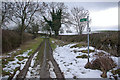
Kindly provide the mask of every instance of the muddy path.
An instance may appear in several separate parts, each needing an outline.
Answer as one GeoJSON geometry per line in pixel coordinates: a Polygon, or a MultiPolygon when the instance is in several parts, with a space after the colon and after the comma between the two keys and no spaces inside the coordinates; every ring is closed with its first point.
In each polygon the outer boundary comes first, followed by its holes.
{"type": "Polygon", "coordinates": [[[49,55],[47,47],[48,46],[46,41],[48,40],[46,39],[44,39],[44,45],[43,43],[44,48],[43,53],[43,58],[41,68],[40,74],[40,78],[50,78],[50,76],[48,64],[49,57],[47,56],[49,55]]]}
{"type": "Polygon", "coordinates": [[[47,66],[49,66],[48,61],[51,61],[54,67],[54,71],[56,75],[56,78],[64,80],[64,77],[59,67],[59,66],[53,57],[53,51],[50,44],[49,39],[45,39],[44,42],[43,47],[44,45],[44,53],[43,51],[44,55],[43,56],[43,60],[40,73],[40,78],[50,78],[50,76],[49,67],[47,66]]]}
{"type": "Polygon", "coordinates": [[[49,56],[50,60],[52,63],[54,67],[54,71],[58,79],[60,79],[64,80],[65,79],[63,74],[60,69],[59,66],[55,60],[53,56],[53,50],[52,49],[49,41],[47,41],[49,48],[49,56]]]}
{"type": "Polygon", "coordinates": [[[27,72],[29,69],[31,62],[31,61],[33,57],[36,52],[39,52],[37,56],[36,64],[39,65],[40,65],[39,76],[40,74],[40,79],[51,79],[50,74],[49,68],[50,69],[49,61],[51,61],[54,67],[54,72],[56,76],[57,79],[61,79],[64,80],[64,76],[61,71],[59,67],[59,66],[55,60],[53,56],[53,51],[50,44],[49,39],[50,38],[45,38],[41,43],[39,47],[38,47],[34,53],[34,54],[31,55],[28,60],[26,64],[23,69],[24,70],[21,70],[19,74],[18,74],[16,79],[19,80],[25,80],[27,73],[27,72]]]}

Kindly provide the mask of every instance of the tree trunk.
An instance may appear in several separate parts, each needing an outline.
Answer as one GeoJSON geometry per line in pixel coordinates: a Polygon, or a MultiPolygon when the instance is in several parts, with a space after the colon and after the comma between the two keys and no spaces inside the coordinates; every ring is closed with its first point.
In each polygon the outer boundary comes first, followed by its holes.
{"type": "Polygon", "coordinates": [[[0,57],[2,54],[2,29],[0,27],[0,57]]]}
{"type": "Polygon", "coordinates": [[[79,35],[83,34],[82,33],[82,28],[83,27],[79,26],[79,35]]]}
{"type": "Polygon", "coordinates": [[[51,31],[49,31],[50,36],[51,38],[51,31]]]}
{"type": "Polygon", "coordinates": [[[24,43],[23,42],[23,31],[21,29],[20,36],[20,44],[24,43]]]}
{"type": "Polygon", "coordinates": [[[23,42],[23,38],[24,28],[24,19],[22,19],[22,22],[20,34],[20,44],[24,43],[23,42]]]}
{"type": "Polygon", "coordinates": [[[82,30],[80,30],[79,33],[80,36],[82,34],[82,30]]]}
{"type": "Polygon", "coordinates": [[[59,35],[59,31],[55,31],[55,36],[58,36],[59,35]]]}

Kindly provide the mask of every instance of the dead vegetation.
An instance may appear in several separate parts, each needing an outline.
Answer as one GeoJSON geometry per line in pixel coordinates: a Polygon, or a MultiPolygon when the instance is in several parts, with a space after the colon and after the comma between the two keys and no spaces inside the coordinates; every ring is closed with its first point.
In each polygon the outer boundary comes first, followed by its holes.
{"type": "Polygon", "coordinates": [[[119,68],[115,70],[113,70],[111,71],[113,75],[114,75],[118,74],[120,78],[120,68],[119,68]]]}
{"type": "Polygon", "coordinates": [[[70,47],[71,48],[75,48],[80,47],[78,48],[85,47],[87,46],[87,43],[83,42],[81,42],[77,44],[70,47]]]}
{"type": "Polygon", "coordinates": [[[108,71],[116,67],[117,66],[115,62],[114,64],[114,62],[111,57],[110,59],[110,56],[106,56],[108,55],[104,56],[99,56],[95,58],[97,59],[93,60],[85,65],[85,68],[96,69],[100,70],[104,73],[101,74],[101,77],[106,78],[107,78],[107,71],[108,71]]]}
{"type": "MultiPolygon", "coordinates": [[[[2,53],[4,53],[12,50],[15,49],[20,46],[20,34],[19,36],[18,32],[9,30],[2,30],[2,53]]],[[[27,33],[24,33],[24,37],[23,35],[24,39],[23,42],[25,42],[32,39],[32,35],[27,33]]]]}

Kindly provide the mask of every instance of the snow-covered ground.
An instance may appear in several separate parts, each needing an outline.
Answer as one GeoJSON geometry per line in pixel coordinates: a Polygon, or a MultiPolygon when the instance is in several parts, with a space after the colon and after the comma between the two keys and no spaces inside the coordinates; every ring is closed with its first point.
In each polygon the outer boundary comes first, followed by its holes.
{"type": "MultiPolygon", "coordinates": [[[[23,54],[18,55],[14,57],[14,61],[8,61],[8,65],[7,63],[3,69],[3,71],[7,72],[11,72],[9,73],[13,74],[15,69],[18,67],[20,67],[20,69],[21,71],[24,67],[27,61],[29,56],[28,53],[32,51],[32,49],[29,50],[25,51],[27,52],[23,52],[23,54]],[[21,60],[18,59],[18,57],[27,57],[25,59],[21,60]],[[19,64],[18,65],[18,63],[19,63],[19,64]]],[[[8,78],[10,76],[8,75],[4,76],[1,77],[3,78],[8,78]]],[[[16,77],[16,76],[19,72],[19,70],[18,70],[15,75],[14,78],[16,77]]]]}
{"type": "Polygon", "coordinates": [[[18,51],[22,50],[19,48],[15,50],[8,53],[6,54],[8,55],[2,55],[4,54],[0,55],[0,58],[4,57],[5,58],[11,57],[11,55],[13,55],[17,53],[17,51],[18,51]]]}
{"type": "Polygon", "coordinates": [[[22,50],[18,48],[17,50],[7,53],[10,55],[17,52],[18,51],[22,50]]]}
{"type": "MultiPolygon", "coordinates": [[[[58,47],[54,50],[53,54],[54,58],[57,62],[58,63],[61,70],[64,74],[65,78],[101,78],[102,71],[98,70],[87,69],[83,67],[85,66],[87,62],[87,58],[77,58],[75,57],[80,56],[87,53],[83,53],[79,51],[83,50],[87,50],[87,47],[79,48],[69,48],[72,46],[77,44],[69,44],[67,45],[66,45],[62,47],[56,46],[58,47]],[[78,50],[79,52],[75,52],[72,50],[76,50],[76,51],[78,50]]],[[[94,57],[93,55],[95,54],[95,52],[91,52],[93,53],[90,53],[90,61],[95,58],[94,57]]],[[[113,57],[112,55],[113,60],[116,62],[118,61],[118,58],[117,57],[113,57]]],[[[102,50],[96,50],[99,52],[103,52],[107,54],[108,53],[102,50]]],[[[94,50],[94,47],[90,47],[91,50],[94,50]]],[[[110,72],[107,74],[109,78],[109,75],[111,75],[110,72]]]]}
{"type": "Polygon", "coordinates": [[[50,67],[49,66],[50,77],[53,78],[57,78],[55,72],[54,71],[54,67],[51,61],[48,62],[50,67]]]}
{"type": "Polygon", "coordinates": [[[38,53],[39,52],[36,52],[32,59],[29,69],[27,73],[26,78],[40,78],[40,65],[36,65],[35,67],[36,60],[38,53]]]}

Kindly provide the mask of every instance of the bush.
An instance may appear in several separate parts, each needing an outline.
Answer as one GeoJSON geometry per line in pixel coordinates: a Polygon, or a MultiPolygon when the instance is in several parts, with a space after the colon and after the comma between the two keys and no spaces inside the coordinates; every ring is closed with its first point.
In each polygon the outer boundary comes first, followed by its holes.
{"type": "Polygon", "coordinates": [[[116,65],[112,59],[113,58],[111,58],[108,56],[101,56],[103,57],[99,57],[94,60],[90,63],[88,65],[88,62],[85,66],[85,68],[96,69],[100,70],[104,73],[101,74],[101,77],[106,78],[107,76],[107,71],[108,71],[116,67],[116,65]]]}
{"type": "Polygon", "coordinates": [[[102,67],[104,70],[108,71],[115,67],[116,65],[112,59],[113,58],[111,58],[107,56],[103,56],[101,57],[100,57],[96,59],[93,61],[92,62],[92,67],[90,68],[95,69],[99,69],[100,71],[102,67]]]}

